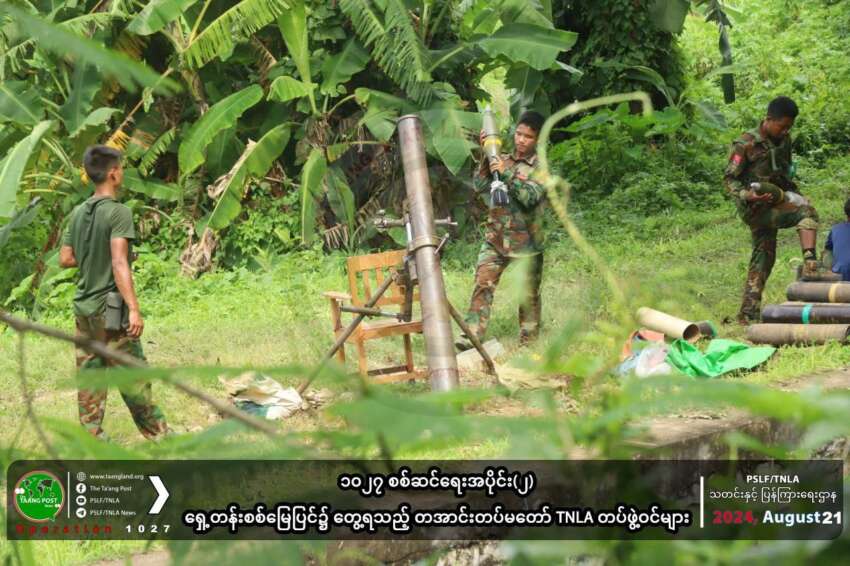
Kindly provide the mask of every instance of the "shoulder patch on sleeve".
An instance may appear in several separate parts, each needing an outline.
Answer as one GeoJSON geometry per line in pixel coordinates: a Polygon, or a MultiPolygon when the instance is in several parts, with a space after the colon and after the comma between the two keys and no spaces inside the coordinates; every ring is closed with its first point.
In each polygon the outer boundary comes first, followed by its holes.
{"type": "Polygon", "coordinates": [[[743,134],[737,139],[733,143],[734,146],[742,146],[748,148],[752,146],[756,138],[751,134],[747,132],[743,134]]]}

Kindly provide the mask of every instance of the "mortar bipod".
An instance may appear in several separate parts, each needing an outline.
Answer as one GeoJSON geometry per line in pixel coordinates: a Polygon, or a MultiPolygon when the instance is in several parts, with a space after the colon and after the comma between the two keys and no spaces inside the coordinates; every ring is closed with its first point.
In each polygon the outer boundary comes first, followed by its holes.
{"type": "MultiPolygon", "coordinates": [[[[410,320],[412,316],[413,300],[413,287],[418,283],[414,255],[415,250],[410,249],[412,231],[407,213],[400,219],[388,217],[385,210],[380,209],[374,220],[374,224],[377,229],[383,231],[393,227],[404,227],[407,238],[407,251],[402,268],[397,275],[404,280],[402,284],[405,290],[405,300],[402,311],[405,316],[404,320],[410,320]]],[[[445,298],[452,318],[461,330],[469,339],[473,346],[482,358],[487,368],[487,373],[498,378],[494,363],[478,338],[466,323],[460,312],[445,298]]],[[[448,217],[444,219],[434,220],[435,226],[456,227],[457,223],[448,217]]],[[[439,255],[450,236],[448,232],[441,239],[439,244],[435,249],[435,254],[439,255]]]]}

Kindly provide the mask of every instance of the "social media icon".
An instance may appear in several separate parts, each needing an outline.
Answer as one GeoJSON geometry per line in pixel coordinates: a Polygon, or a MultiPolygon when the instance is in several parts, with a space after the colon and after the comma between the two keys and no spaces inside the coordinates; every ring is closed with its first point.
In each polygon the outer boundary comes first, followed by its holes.
{"type": "Polygon", "coordinates": [[[87,509],[81,507],[76,509],[76,516],[80,519],[81,519],[85,518],[87,514],[87,509]]]}
{"type": "Polygon", "coordinates": [[[86,484],[82,483],[78,483],[75,488],[77,493],[79,494],[83,494],[87,491],[87,487],[86,484]]]}

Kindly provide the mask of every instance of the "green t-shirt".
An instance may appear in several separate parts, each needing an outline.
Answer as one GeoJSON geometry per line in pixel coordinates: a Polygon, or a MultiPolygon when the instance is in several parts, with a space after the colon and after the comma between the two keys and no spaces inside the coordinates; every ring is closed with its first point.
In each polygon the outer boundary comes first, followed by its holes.
{"type": "Polygon", "coordinates": [[[113,273],[110,240],[116,238],[124,238],[131,242],[136,237],[133,222],[132,213],[128,207],[108,197],[91,197],[74,210],[62,239],[62,245],[72,246],[79,269],[77,287],[74,304],[76,314],[84,316],[98,315],[104,312],[107,293],[117,290],[113,273]]]}

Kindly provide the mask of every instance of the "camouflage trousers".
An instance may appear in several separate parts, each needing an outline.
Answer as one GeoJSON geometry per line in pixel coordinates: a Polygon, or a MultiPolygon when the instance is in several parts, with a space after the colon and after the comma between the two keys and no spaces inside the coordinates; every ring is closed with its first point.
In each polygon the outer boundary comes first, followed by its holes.
{"type": "MultiPolygon", "coordinates": [[[[167,433],[167,425],[162,412],[152,401],[152,388],[150,383],[137,383],[129,385],[121,385],[119,389],[137,427],[143,436],[151,440],[167,433]]],[[[129,337],[124,331],[106,331],[104,315],[88,316],[76,316],[76,334],[105,343],[115,349],[144,361],[144,355],[140,341],[129,337]]],[[[78,405],[80,422],[86,430],[96,437],[104,438],[103,425],[108,389],[90,389],[78,387],[78,405]]],[[[76,364],[78,369],[104,369],[117,365],[113,362],[78,348],[76,354],[76,364]]]]}
{"type": "Polygon", "coordinates": [[[775,263],[778,229],[795,227],[799,230],[816,230],[818,226],[818,214],[812,206],[796,206],[789,203],[783,203],[777,206],[762,205],[750,206],[741,211],[742,220],[750,227],[752,240],[752,251],[740,309],[738,316],[738,320],[759,320],[761,301],[765,285],[775,263]]]}
{"type": "Polygon", "coordinates": [[[511,263],[524,257],[529,260],[525,276],[525,295],[519,307],[520,341],[525,342],[536,338],[539,333],[541,314],[540,286],[542,281],[543,261],[543,253],[524,256],[513,256],[500,253],[485,242],[480,250],[475,276],[475,282],[468,311],[465,319],[470,328],[482,342],[483,341],[490,319],[495,290],[504,271],[511,263]]]}

